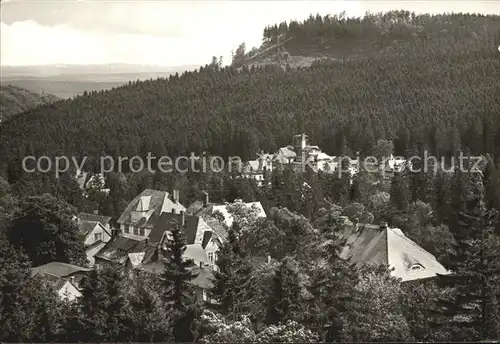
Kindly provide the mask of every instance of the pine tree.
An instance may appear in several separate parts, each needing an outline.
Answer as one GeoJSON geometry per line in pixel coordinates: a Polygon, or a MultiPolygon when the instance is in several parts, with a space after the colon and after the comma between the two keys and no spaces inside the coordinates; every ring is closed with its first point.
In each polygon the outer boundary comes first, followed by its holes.
{"type": "Polygon", "coordinates": [[[362,200],[362,191],[361,193],[362,184],[361,177],[359,176],[355,176],[352,183],[351,187],[350,200],[352,202],[361,202],[362,200]]]}
{"type": "Polygon", "coordinates": [[[168,321],[165,320],[168,316],[165,308],[159,297],[159,293],[154,289],[155,283],[154,278],[145,281],[145,276],[141,276],[129,290],[128,298],[130,303],[131,309],[134,315],[134,320],[132,324],[133,342],[144,342],[167,341],[170,335],[169,330],[168,321]]]}
{"type": "Polygon", "coordinates": [[[429,159],[427,166],[421,170],[420,175],[420,183],[417,194],[417,199],[425,203],[431,204],[435,203],[436,194],[435,185],[435,177],[437,172],[435,162],[429,159]]]}
{"type": "MultiPolygon", "coordinates": [[[[410,201],[415,202],[418,200],[419,192],[421,185],[421,175],[423,168],[423,164],[421,160],[416,158],[411,161],[411,171],[405,171],[408,176],[408,181],[410,196],[410,201]]],[[[407,152],[408,158],[417,157],[423,158],[419,151],[416,144],[407,152]]],[[[407,165],[406,168],[410,168],[407,165]]]]}
{"type": "Polygon", "coordinates": [[[350,170],[350,163],[347,157],[342,159],[342,160],[340,165],[335,173],[330,188],[331,186],[330,194],[332,195],[333,201],[338,204],[343,206],[349,203],[351,195],[351,182],[352,176],[350,170]]]}
{"type": "Polygon", "coordinates": [[[175,342],[191,342],[195,337],[194,328],[196,324],[198,312],[198,306],[195,301],[194,291],[190,282],[198,275],[191,270],[195,266],[193,260],[184,258],[184,253],[186,249],[186,244],[180,226],[177,225],[171,232],[171,238],[167,241],[165,265],[165,269],[161,278],[163,286],[165,303],[171,312],[172,324],[172,337],[175,342]]]}
{"type": "Polygon", "coordinates": [[[390,201],[393,207],[397,210],[402,211],[407,211],[409,204],[409,196],[408,180],[407,175],[403,172],[395,172],[391,182],[390,197],[390,201]]]}
{"type": "MultiPolygon", "coordinates": [[[[459,227],[453,232],[456,244],[450,260],[452,274],[439,277],[438,281],[445,295],[437,301],[438,307],[435,311],[437,315],[432,321],[433,326],[440,327],[441,339],[454,340],[470,340],[493,339],[500,334],[499,330],[498,307],[495,303],[498,296],[498,284],[500,273],[500,247],[490,243],[499,242],[493,231],[497,217],[497,210],[485,208],[482,184],[475,182],[474,198],[467,201],[467,211],[459,214],[459,227]]],[[[476,179],[480,178],[477,174],[476,179]]]]}
{"type": "Polygon", "coordinates": [[[26,340],[23,335],[26,329],[21,325],[20,319],[26,321],[27,316],[19,306],[23,304],[21,291],[26,283],[30,275],[30,263],[26,255],[22,254],[0,236],[0,329],[0,339],[7,341],[17,341],[26,340]]]}
{"type": "Polygon", "coordinates": [[[74,319],[73,328],[77,333],[71,333],[74,339],[89,341],[114,341],[129,340],[131,336],[130,329],[130,314],[123,285],[125,281],[121,272],[109,268],[102,270],[93,270],[81,281],[82,289],[82,297],[80,305],[80,318],[74,319]]]}
{"type": "Polygon", "coordinates": [[[342,243],[334,241],[326,247],[326,263],[319,266],[313,266],[309,273],[311,280],[309,291],[311,295],[304,308],[304,320],[312,330],[320,334],[323,342],[337,342],[341,340],[341,332],[343,328],[343,318],[349,310],[357,297],[357,293],[354,288],[358,281],[357,275],[354,270],[349,267],[347,262],[339,257],[339,254],[342,243]]]}
{"type": "MultiPolygon", "coordinates": [[[[487,164],[484,172],[485,192],[485,202],[487,208],[491,208],[500,209],[500,175],[496,167],[494,162],[489,155],[486,159],[487,164]]],[[[496,229],[498,234],[500,235],[500,223],[497,223],[496,229]]]]}
{"type": "Polygon", "coordinates": [[[300,283],[297,268],[297,263],[290,258],[285,258],[276,269],[271,291],[269,296],[266,320],[266,324],[275,324],[289,320],[294,320],[300,312],[300,283]]]}
{"type": "Polygon", "coordinates": [[[217,263],[218,269],[214,274],[214,285],[211,291],[212,296],[220,303],[219,310],[224,314],[231,315],[235,318],[244,313],[248,306],[245,301],[252,297],[252,287],[250,283],[251,274],[253,269],[249,259],[245,254],[237,236],[237,226],[235,222],[228,232],[228,236],[221,249],[219,250],[217,263]]]}

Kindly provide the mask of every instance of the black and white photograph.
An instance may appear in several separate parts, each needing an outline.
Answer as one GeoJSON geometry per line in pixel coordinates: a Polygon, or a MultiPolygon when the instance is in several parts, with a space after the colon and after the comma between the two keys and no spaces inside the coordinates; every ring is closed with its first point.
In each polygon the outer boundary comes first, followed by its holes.
{"type": "Polygon", "coordinates": [[[406,0],[0,0],[0,343],[438,343],[500,343],[500,0],[406,0]]]}

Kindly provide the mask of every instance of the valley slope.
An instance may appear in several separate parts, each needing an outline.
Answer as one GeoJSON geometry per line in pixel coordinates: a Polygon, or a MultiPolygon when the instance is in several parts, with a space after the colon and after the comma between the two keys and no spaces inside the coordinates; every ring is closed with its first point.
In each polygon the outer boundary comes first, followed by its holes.
{"type": "Polygon", "coordinates": [[[40,105],[47,104],[57,101],[59,98],[51,94],[43,93],[35,93],[22,88],[11,85],[2,85],[0,88],[0,122],[29,109],[36,107],[40,105]]]}

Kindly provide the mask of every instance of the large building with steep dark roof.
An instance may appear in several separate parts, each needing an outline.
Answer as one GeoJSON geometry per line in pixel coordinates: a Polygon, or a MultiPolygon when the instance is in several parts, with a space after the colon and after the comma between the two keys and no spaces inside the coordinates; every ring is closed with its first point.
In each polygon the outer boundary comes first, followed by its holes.
{"type": "Polygon", "coordinates": [[[443,275],[449,274],[449,271],[431,254],[407,237],[404,234],[399,228],[393,228],[389,227],[384,222],[380,225],[346,223],[339,234],[340,240],[345,241],[343,249],[340,254],[341,257],[348,260],[357,266],[367,265],[386,266],[393,269],[391,275],[404,281],[432,278],[438,274],[443,275]]]}
{"type": "Polygon", "coordinates": [[[162,213],[175,213],[179,214],[187,210],[179,201],[179,194],[178,190],[174,190],[172,194],[164,191],[146,189],[139,195],[132,200],[120,217],[117,222],[124,236],[134,237],[139,239],[148,237],[151,231],[160,217],[162,213]]]}
{"type": "Polygon", "coordinates": [[[183,214],[166,213],[162,213],[149,235],[149,241],[153,243],[161,243],[164,234],[169,232],[176,227],[180,225],[187,244],[202,244],[203,236],[206,231],[212,231],[211,227],[209,227],[201,217],[183,214]]]}

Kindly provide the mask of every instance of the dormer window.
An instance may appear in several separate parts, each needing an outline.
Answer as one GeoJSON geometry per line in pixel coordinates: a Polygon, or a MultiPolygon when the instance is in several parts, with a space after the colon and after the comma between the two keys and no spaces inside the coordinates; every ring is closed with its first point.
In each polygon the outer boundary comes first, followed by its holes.
{"type": "Polygon", "coordinates": [[[417,264],[413,264],[410,268],[410,271],[419,271],[424,269],[424,268],[421,264],[415,263],[417,264]]]}
{"type": "Polygon", "coordinates": [[[140,201],[138,204],[137,209],[137,211],[143,212],[148,211],[150,206],[151,196],[141,196],[140,201]]]}

